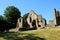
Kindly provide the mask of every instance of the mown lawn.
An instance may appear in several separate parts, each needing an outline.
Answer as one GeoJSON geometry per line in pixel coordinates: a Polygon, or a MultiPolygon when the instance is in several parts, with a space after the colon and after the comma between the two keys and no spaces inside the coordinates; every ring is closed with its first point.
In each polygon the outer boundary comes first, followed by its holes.
{"type": "Polygon", "coordinates": [[[0,33],[0,40],[60,40],[60,28],[49,28],[51,29],[46,29],[34,30],[26,31],[14,32],[4,33],[0,33]]]}

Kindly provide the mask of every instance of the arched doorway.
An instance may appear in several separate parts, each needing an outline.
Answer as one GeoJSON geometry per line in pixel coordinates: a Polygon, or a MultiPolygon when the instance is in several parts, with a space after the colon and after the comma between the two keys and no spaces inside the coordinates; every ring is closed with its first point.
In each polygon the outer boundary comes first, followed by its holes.
{"type": "Polygon", "coordinates": [[[35,28],[37,28],[36,25],[36,20],[33,20],[32,24],[33,28],[37,29],[35,28]]]}

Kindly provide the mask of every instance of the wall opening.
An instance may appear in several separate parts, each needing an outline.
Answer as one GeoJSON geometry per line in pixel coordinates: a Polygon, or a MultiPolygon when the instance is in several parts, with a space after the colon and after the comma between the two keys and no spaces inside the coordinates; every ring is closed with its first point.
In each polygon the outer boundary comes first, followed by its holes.
{"type": "Polygon", "coordinates": [[[41,25],[38,25],[38,27],[41,27],[41,25]]]}
{"type": "Polygon", "coordinates": [[[18,20],[21,22],[21,19],[18,20]]]}
{"type": "Polygon", "coordinates": [[[30,18],[30,22],[32,22],[31,16],[30,18]]]}
{"type": "Polygon", "coordinates": [[[34,19],[32,23],[33,28],[36,28],[36,21],[34,19]]]}

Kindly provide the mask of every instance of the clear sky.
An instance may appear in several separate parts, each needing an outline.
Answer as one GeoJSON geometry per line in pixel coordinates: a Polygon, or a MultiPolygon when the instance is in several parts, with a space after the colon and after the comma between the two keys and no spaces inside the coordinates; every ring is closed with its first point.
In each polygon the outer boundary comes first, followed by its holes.
{"type": "Polygon", "coordinates": [[[53,12],[54,8],[55,8],[60,11],[60,0],[1,0],[0,3],[0,15],[3,15],[4,13],[4,9],[5,11],[6,7],[10,6],[14,6],[18,8],[21,12],[21,16],[22,16],[27,13],[31,10],[34,10],[36,14],[40,14],[39,15],[41,14],[43,17],[44,18],[47,20],[47,24],[49,20],[53,20],[54,18],[53,12]]]}

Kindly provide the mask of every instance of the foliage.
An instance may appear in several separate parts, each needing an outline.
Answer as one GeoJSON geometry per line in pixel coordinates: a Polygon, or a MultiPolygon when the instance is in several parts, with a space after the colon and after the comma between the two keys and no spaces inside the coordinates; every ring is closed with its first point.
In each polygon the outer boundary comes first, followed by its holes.
{"type": "Polygon", "coordinates": [[[10,26],[9,23],[5,20],[3,16],[0,16],[0,32],[4,32],[5,30],[9,30],[10,29],[9,26],[10,26]]]}
{"type": "Polygon", "coordinates": [[[3,29],[3,25],[4,27],[2,20],[3,22],[3,16],[0,15],[0,31],[4,30],[3,29]]]}
{"type": "Polygon", "coordinates": [[[3,20],[3,16],[0,15],[0,20],[3,20]]]}
{"type": "Polygon", "coordinates": [[[29,13],[28,13],[24,15],[23,14],[23,19],[27,19],[29,13]]]}
{"type": "Polygon", "coordinates": [[[14,26],[12,27],[16,27],[17,19],[20,17],[21,13],[18,8],[17,8],[13,6],[8,6],[5,11],[5,14],[4,15],[6,20],[12,25],[14,26]]]}
{"type": "Polygon", "coordinates": [[[27,18],[29,13],[25,13],[27,14],[23,15],[22,19],[23,17],[24,21],[23,19],[24,24],[23,22],[24,25],[23,25],[25,29],[24,29],[22,30],[26,30],[26,28],[29,28],[26,26],[29,26],[27,22],[27,18]]]}

